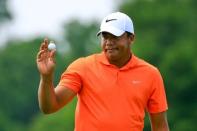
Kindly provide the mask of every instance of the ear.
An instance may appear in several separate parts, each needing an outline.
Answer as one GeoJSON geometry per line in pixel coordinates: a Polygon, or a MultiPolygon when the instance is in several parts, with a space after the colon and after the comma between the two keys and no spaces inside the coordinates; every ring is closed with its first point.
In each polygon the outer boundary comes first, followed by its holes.
{"type": "Polygon", "coordinates": [[[130,34],[132,35],[129,35],[129,40],[131,44],[134,42],[134,38],[135,38],[134,34],[130,34]]]}
{"type": "Polygon", "coordinates": [[[133,43],[135,36],[134,34],[131,34],[130,38],[133,43]]]}

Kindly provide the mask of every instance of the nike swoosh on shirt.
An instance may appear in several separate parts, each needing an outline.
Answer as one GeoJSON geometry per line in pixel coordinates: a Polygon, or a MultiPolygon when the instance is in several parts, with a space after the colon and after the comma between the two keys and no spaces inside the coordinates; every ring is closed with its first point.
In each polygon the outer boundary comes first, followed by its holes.
{"type": "Polygon", "coordinates": [[[106,22],[117,20],[118,19],[107,19],[106,22]]]}
{"type": "Polygon", "coordinates": [[[138,80],[133,80],[132,83],[135,84],[140,84],[142,82],[138,80]]]}

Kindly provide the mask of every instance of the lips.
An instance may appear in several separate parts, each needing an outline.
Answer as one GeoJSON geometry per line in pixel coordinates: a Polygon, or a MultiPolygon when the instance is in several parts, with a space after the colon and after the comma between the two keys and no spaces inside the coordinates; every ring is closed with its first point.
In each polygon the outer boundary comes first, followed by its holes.
{"type": "Polygon", "coordinates": [[[118,50],[118,48],[112,48],[108,47],[110,48],[105,48],[105,50],[118,50]]]}
{"type": "Polygon", "coordinates": [[[107,48],[106,47],[105,52],[112,53],[116,53],[114,52],[118,51],[118,48],[107,48]]]}

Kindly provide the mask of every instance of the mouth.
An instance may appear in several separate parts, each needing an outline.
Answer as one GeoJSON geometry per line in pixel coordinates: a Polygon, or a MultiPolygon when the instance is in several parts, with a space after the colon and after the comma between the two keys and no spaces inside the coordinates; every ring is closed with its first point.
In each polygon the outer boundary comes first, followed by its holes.
{"type": "Polygon", "coordinates": [[[106,52],[110,52],[117,51],[119,49],[117,48],[106,48],[105,50],[106,52]]]}

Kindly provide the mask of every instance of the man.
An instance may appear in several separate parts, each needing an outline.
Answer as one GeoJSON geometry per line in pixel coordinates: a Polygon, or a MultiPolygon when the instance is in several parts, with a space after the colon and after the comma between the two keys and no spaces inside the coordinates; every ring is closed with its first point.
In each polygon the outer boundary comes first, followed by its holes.
{"type": "Polygon", "coordinates": [[[131,52],[130,48],[134,40],[134,29],[132,20],[125,14],[120,12],[116,12],[105,17],[101,23],[100,30],[97,35],[101,35],[101,39],[102,53],[96,54],[75,60],[66,70],[62,75],[59,83],[54,89],[53,78],[55,63],[55,50],[51,51],[47,50],[48,40],[43,41],[37,56],[37,66],[41,76],[38,94],[40,110],[47,114],[55,112],[67,104],[74,96],[78,96],[75,118],[75,131],[142,131],[144,126],[144,119],[146,109],[149,113],[151,123],[152,131],[168,131],[168,124],[166,115],[167,105],[164,86],[163,85],[162,78],[157,68],[138,58],[131,52]]]}

